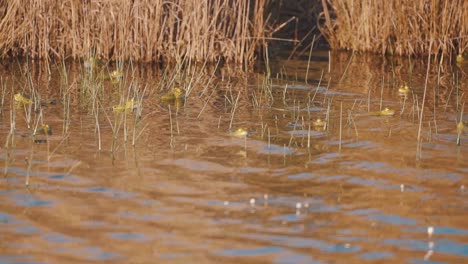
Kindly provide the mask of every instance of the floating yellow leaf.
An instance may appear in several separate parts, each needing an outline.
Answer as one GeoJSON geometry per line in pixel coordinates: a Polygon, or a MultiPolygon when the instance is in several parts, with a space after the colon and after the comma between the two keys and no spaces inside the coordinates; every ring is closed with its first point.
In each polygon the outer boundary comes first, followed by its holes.
{"type": "Polygon", "coordinates": [[[323,130],[321,131],[325,130],[326,125],[325,121],[324,121],[319,118],[315,120],[312,123],[314,130],[323,130]]]}
{"type": "Polygon", "coordinates": [[[395,114],[395,110],[391,109],[386,107],[387,108],[385,108],[381,111],[379,113],[380,116],[393,116],[395,114]]]}
{"type": "Polygon", "coordinates": [[[457,131],[460,136],[464,131],[468,130],[468,121],[460,121],[459,123],[458,121],[457,127],[457,131]]]}
{"type": "Polygon", "coordinates": [[[233,132],[232,133],[233,136],[242,137],[246,137],[248,134],[248,130],[244,128],[240,128],[238,129],[233,132]]]}
{"type": "Polygon", "coordinates": [[[52,135],[52,130],[51,126],[50,126],[47,124],[43,124],[36,132],[36,134],[43,135],[52,135]]]}
{"type": "Polygon", "coordinates": [[[121,80],[123,79],[123,72],[119,70],[116,70],[112,71],[109,75],[109,77],[112,82],[116,82],[117,83],[121,80]]]}
{"type": "Polygon", "coordinates": [[[410,88],[406,85],[402,85],[398,90],[399,93],[403,95],[405,95],[409,93],[410,92],[410,88]]]}
{"type": "Polygon", "coordinates": [[[393,116],[395,114],[395,110],[391,109],[387,107],[383,109],[383,110],[375,112],[371,112],[370,115],[377,116],[393,116]]]}
{"type": "Polygon", "coordinates": [[[124,104],[116,105],[113,106],[113,111],[117,113],[126,112],[124,111],[132,110],[137,107],[138,102],[132,98],[132,99],[128,101],[124,104]]]}
{"type": "Polygon", "coordinates": [[[14,95],[14,98],[15,102],[28,105],[31,104],[31,100],[26,96],[20,93],[18,93],[14,95]]]}
{"type": "Polygon", "coordinates": [[[182,99],[184,98],[184,94],[185,92],[181,89],[177,87],[174,88],[174,89],[165,94],[161,96],[161,99],[164,100],[168,101],[182,99]]]}

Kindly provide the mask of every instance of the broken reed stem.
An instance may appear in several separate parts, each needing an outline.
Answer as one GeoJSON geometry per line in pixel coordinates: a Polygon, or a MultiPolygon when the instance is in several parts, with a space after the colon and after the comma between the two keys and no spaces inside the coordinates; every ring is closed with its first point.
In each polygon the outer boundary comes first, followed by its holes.
{"type": "Polygon", "coordinates": [[[355,53],[354,50],[353,51],[349,60],[343,73],[338,83],[341,83],[345,77],[349,67],[351,63],[355,53]]]}
{"type": "Polygon", "coordinates": [[[3,79],[3,77],[0,77],[0,85],[1,91],[0,108],[0,115],[2,115],[3,114],[4,102],[5,97],[6,93],[6,84],[3,79]]]}
{"type": "Polygon", "coordinates": [[[239,91],[235,102],[234,107],[232,112],[229,126],[229,130],[231,130],[234,117],[234,116],[237,106],[238,101],[240,97],[240,92],[242,91],[239,91]]]}
{"type": "Polygon", "coordinates": [[[463,116],[465,103],[463,103],[462,108],[460,114],[460,119],[458,123],[457,121],[457,138],[456,142],[457,146],[459,146],[461,145],[461,141],[460,139],[461,135],[463,132],[464,125],[463,120],[463,116]]]}
{"type": "Polygon", "coordinates": [[[339,137],[339,151],[341,151],[342,141],[342,113],[343,107],[343,103],[341,100],[340,105],[340,120],[339,137]]]}
{"type": "Polygon", "coordinates": [[[101,136],[99,120],[99,102],[96,102],[96,109],[94,113],[95,120],[95,124],[98,137],[98,150],[100,151],[102,150],[101,143],[101,136]]]}
{"type": "Polygon", "coordinates": [[[383,75],[381,85],[380,100],[379,111],[382,111],[383,99],[384,82],[384,77],[383,75]]]}
{"type": "Polygon", "coordinates": [[[175,148],[174,147],[174,140],[173,127],[172,116],[171,105],[168,105],[169,114],[170,128],[171,137],[170,142],[171,149],[175,148]]]}
{"type": "Polygon", "coordinates": [[[308,58],[307,67],[305,78],[305,83],[308,84],[308,76],[310,65],[311,58],[314,45],[316,37],[316,35],[314,35],[313,38],[310,49],[308,58]]]}
{"type": "Polygon", "coordinates": [[[216,90],[216,88],[215,88],[210,95],[204,104],[202,108],[197,116],[196,120],[197,119],[201,119],[200,118],[204,110],[208,104],[213,95],[216,90]]]}
{"type": "MultiPolygon", "coordinates": [[[[424,90],[422,102],[421,107],[421,111],[419,117],[419,125],[417,139],[417,152],[416,159],[419,160],[421,159],[421,137],[422,125],[424,109],[425,102],[426,96],[427,91],[428,81],[430,70],[431,55],[429,52],[427,66],[427,70],[425,80],[424,90]]],[[[432,46],[432,40],[429,47],[429,50],[432,46]]]]}

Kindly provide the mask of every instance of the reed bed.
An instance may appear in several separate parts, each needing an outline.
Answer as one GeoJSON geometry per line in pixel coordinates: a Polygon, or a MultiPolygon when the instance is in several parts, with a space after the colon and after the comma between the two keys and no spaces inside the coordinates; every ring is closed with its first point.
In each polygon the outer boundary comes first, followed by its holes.
{"type": "Polygon", "coordinates": [[[91,56],[106,60],[129,60],[141,62],[179,61],[186,57],[198,61],[207,61],[216,62],[221,58],[228,62],[246,64],[253,61],[256,48],[263,42],[265,33],[264,10],[267,0],[250,1],[236,0],[176,0],[172,1],[154,0],[98,0],[92,1],[70,0],[61,1],[47,0],[13,0],[0,2],[0,55],[4,57],[19,55],[48,60],[55,58],[87,58],[91,56]]]}
{"type": "Polygon", "coordinates": [[[321,17],[321,31],[327,39],[332,48],[374,52],[385,54],[412,55],[419,55],[432,54],[453,57],[454,53],[461,54],[468,52],[468,1],[462,0],[447,1],[443,0],[395,0],[385,1],[363,0],[330,0],[329,4],[322,0],[324,11],[321,17]]]}

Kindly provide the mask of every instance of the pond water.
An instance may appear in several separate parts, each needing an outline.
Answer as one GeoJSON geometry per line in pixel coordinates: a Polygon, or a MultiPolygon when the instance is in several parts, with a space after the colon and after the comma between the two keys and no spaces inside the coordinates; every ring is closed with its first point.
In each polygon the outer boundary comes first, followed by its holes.
{"type": "Polygon", "coordinates": [[[406,59],[373,57],[354,54],[314,51],[309,63],[307,57],[293,60],[279,59],[270,64],[271,78],[265,75],[262,66],[249,76],[235,77],[226,70],[208,70],[202,66],[182,77],[173,75],[190,93],[185,100],[166,101],[159,99],[165,88],[160,83],[165,74],[169,85],[171,72],[161,73],[149,66],[133,68],[126,64],[123,79],[117,84],[103,78],[94,102],[79,64],[67,64],[65,73],[59,65],[51,65],[51,73],[29,64],[3,61],[1,68],[3,101],[0,122],[0,161],[4,168],[0,183],[0,263],[463,263],[468,261],[468,207],[467,198],[468,172],[468,135],[466,129],[457,133],[457,121],[468,118],[462,111],[467,89],[467,66],[430,66],[424,105],[423,100],[427,69],[424,63],[406,59]],[[28,104],[12,103],[14,94],[21,93],[39,95],[43,104],[38,111],[30,110],[28,104]],[[112,106],[126,101],[134,94],[141,104],[134,112],[113,113],[112,106]],[[51,134],[32,136],[34,127],[40,128],[44,123],[53,129],[51,134]],[[385,107],[395,111],[393,117],[380,113],[385,107]],[[406,84],[411,89],[400,94],[397,89],[406,84]],[[241,127],[246,133],[235,133],[241,127]],[[317,124],[319,118],[325,123],[317,124]]]}

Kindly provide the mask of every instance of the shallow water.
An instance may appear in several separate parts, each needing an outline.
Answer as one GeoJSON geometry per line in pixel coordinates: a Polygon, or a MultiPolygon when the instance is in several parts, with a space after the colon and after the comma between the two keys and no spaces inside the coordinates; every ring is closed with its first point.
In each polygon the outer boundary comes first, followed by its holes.
{"type": "MultiPolygon", "coordinates": [[[[1,157],[5,173],[0,182],[0,263],[250,263],[462,263],[468,260],[468,205],[466,201],[468,173],[468,134],[461,133],[461,146],[456,146],[457,132],[456,126],[467,85],[466,69],[445,68],[441,83],[437,83],[437,68],[429,80],[421,137],[421,153],[417,153],[418,115],[423,96],[426,68],[404,60],[387,61],[343,53],[333,55],[328,73],[328,52],[315,52],[307,74],[307,59],[290,61],[280,60],[271,65],[273,74],[271,90],[262,86],[264,79],[261,73],[229,85],[217,78],[220,92],[202,94],[202,87],[191,94],[185,104],[164,103],[159,98],[161,91],[148,92],[143,101],[142,120],[135,122],[135,114],[113,114],[111,106],[120,100],[111,86],[101,98],[107,98],[98,118],[100,126],[97,132],[95,115],[79,106],[80,95],[72,96],[71,122],[67,136],[62,133],[64,103],[43,107],[43,121],[55,129],[53,135],[40,137],[47,143],[34,144],[26,123],[24,109],[10,107],[11,90],[21,91],[26,82],[19,72],[3,66],[2,73],[8,92],[0,121],[1,157]],[[394,117],[375,116],[381,105],[397,110],[394,117]],[[329,115],[328,130],[313,129],[312,120],[324,119],[329,115]],[[404,83],[411,85],[412,93],[405,99],[398,95],[398,87],[404,83]],[[249,129],[248,137],[237,137],[231,132],[241,127],[249,129]],[[11,112],[16,113],[16,131],[9,137],[11,112]],[[113,130],[119,133],[113,145],[113,130]],[[125,128],[129,139],[123,141],[125,128]],[[100,135],[102,150],[97,149],[100,135]],[[133,134],[137,143],[132,146],[133,134]]],[[[60,98],[58,74],[33,73],[33,77],[43,98],[60,98]]],[[[158,81],[142,73],[138,82],[152,86],[158,81]]]]}

